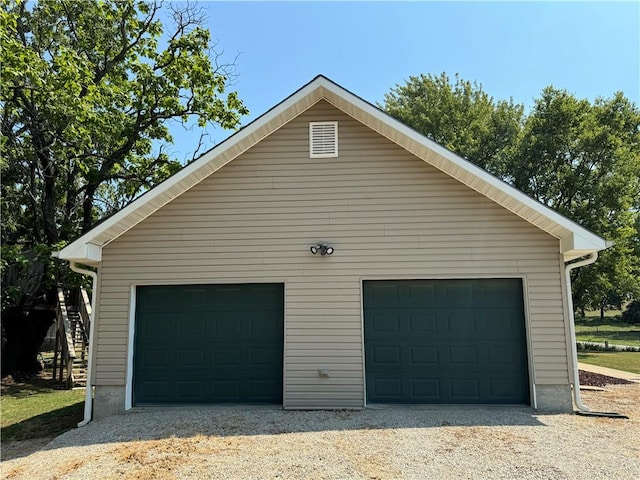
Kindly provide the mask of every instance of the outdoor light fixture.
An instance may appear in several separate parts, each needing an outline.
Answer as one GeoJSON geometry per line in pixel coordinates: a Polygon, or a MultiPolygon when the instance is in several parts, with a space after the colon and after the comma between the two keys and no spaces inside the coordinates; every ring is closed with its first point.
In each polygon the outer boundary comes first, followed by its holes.
{"type": "Polygon", "coordinates": [[[310,247],[311,254],[312,252],[315,256],[315,254],[319,253],[323,256],[326,255],[330,255],[334,252],[334,248],[326,244],[318,244],[310,247]]]}

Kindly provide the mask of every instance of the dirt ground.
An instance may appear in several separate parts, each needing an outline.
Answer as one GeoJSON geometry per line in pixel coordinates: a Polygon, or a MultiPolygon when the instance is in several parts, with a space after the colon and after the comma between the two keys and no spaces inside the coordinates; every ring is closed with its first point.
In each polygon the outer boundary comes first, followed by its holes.
{"type": "Polygon", "coordinates": [[[26,457],[27,451],[10,454],[11,445],[3,445],[4,454],[15,459],[1,463],[1,479],[133,479],[137,480],[197,478],[244,479],[335,479],[502,478],[545,479],[601,478],[616,479],[640,478],[640,384],[609,385],[602,391],[583,391],[583,402],[594,410],[615,412],[628,416],[629,420],[565,415],[540,415],[527,408],[488,408],[372,409],[362,412],[284,412],[277,410],[215,410],[203,412],[145,413],[94,422],[85,428],[69,432],[48,445],[33,443],[28,448],[42,449],[26,457]]]}
{"type": "MultiPolygon", "coordinates": [[[[580,385],[599,387],[608,387],[601,391],[582,391],[583,402],[595,411],[613,410],[624,415],[640,418],[640,384],[636,384],[626,388],[620,388],[620,385],[630,385],[631,382],[580,370],[580,385]]],[[[18,441],[2,441],[0,445],[0,459],[4,461],[27,456],[42,449],[56,437],[45,437],[18,441]]]]}
{"type": "Polygon", "coordinates": [[[613,411],[630,417],[631,418],[640,420],[640,383],[630,383],[618,385],[606,385],[603,391],[582,391],[582,400],[585,405],[596,411],[613,411]]]}

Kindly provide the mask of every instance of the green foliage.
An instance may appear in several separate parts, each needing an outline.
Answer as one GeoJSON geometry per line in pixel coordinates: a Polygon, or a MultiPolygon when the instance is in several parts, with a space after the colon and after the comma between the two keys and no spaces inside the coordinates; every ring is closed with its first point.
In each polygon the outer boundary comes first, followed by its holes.
{"type": "Polygon", "coordinates": [[[598,98],[594,103],[577,99],[566,91],[548,87],[537,101],[514,148],[509,169],[514,186],[614,243],[612,247],[602,252],[597,262],[576,272],[573,280],[575,302],[577,306],[604,310],[612,306],[619,308],[621,302],[640,294],[640,258],[638,254],[638,211],[634,204],[640,195],[640,110],[620,93],[609,99],[598,98]]]}
{"type": "Polygon", "coordinates": [[[613,246],[602,252],[596,264],[574,271],[573,283],[575,303],[578,308],[595,308],[604,311],[640,294],[640,110],[620,92],[609,99],[581,100],[566,91],[550,87],[545,88],[530,114],[523,118],[522,107],[510,101],[495,101],[485,93],[480,85],[459,79],[452,84],[446,74],[437,77],[421,75],[409,78],[405,85],[394,87],[385,97],[384,109],[393,116],[520,189],[527,194],[612,242],[613,246]]]}
{"type": "Polygon", "coordinates": [[[42,303],[52,303],[54,300],[42,298],[42,296],[53,291],[54,287],[60,283],[62,278],[67,286],[89,286],[86,278],[77,275],[68,276],[68,267],[52,257],[52,253],[64,247],[64,241],[51,245],[40,243],[33,244],[28,247],[24,244],[2,244],[1,248],[0,271],[3,285],[2,294],[2,310],[4,311],[13,306],[20,305],[21,307],[38,301],[42,303]]]}
{"type": "Polygon", "coordinates": [[[640,324],[640,300],[635,300],[629,303],[622,315],[622,320],[630,324],[640,324]]]}
{"type": "MultiPolygon", "coordinates": [[[[91,228],[97,222],[181,168],[180,162],[166,155],[162,147],[172,141],[167,125],[167,121],[188,122],[194,117],[201,127],[208,123],[231,129],[238,128],[241,116],[249,113],[235,92],[226,93],[233,65],[218,65],[208,29],[203,26],[203,18],[195,6],[167,6],[172,21],[160,22],[161,5],[131,0],[98,2],[53,0],[28,4],[24,2],[4,2],[0,12],[2,82],[0,87],[2,142],[2,236],[3,277],[18,270],[35,255],[44,265],[40,293],[56,275],[55,268],[37,252],[46,250],[47,254],[91,228]]],[[[31,294],[23,277],[3,286],[3,306],[16,301],[21,292],[31,294]]]]}
{"type": "Polygon", "coordinates": [[[595,343],[595,342],[588,340],[584,341],[577,341],[577,351],[606,352],[615,352],[636,353],[640,353],[640,347],[627,345],[623,346],[617,345],[613,343],[608,344],[604,344],[600,342],[595,343]]]}
{"type": "Polygon", "coordinates": [[[444,146],[493,173],[502,174],[508,151],[521,127],[524,106],[508,101],[496,101],[482,90],[482,85],[463,80],[457,75],[453,84],[444,72],[440,76],[424,75],[410,77],[404,86],[397,86],[385,95],[383,108],[391,115],[444,146]]]}

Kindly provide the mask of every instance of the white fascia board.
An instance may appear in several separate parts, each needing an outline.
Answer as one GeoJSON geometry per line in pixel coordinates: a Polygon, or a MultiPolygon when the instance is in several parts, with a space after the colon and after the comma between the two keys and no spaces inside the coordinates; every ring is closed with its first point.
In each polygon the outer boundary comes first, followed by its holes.
{"type": "Polygon", "coordinates": [[[590,237],[585,237],[579,234],[579,232],[573,232],[560,239],[560,243],[561,253],[568,254],[575,254],[575,252],[585,252],[590,253],[603,250],[611,246],[612,245],[603,239],[592,234],[590,237]],[[592,237],[596,237],[597,241],[594,242],[592,237]]]}
{"type": "MultiPolygon", "coordinates": [[[[78,256],[84,251],[89,255],[95,253],[87,247],[93,241],[133,213],[142,206],[147,204],[170,191],[171,188],[184,181],[189,182],[189,177],[197,172],[223,152],[231,149],[245,140],[266,124],[277,118],[305,97],[322,87],[322,77],[318,77],[245,127],[241,129],[188,165],[155,187],[146,192],[131,203],[64,248],[59,253],[59,258],[68,260],[81,261],[101,261],[101,252],[98,256],[100,260],[94,260],[95,256],[87,257],[78,256]]],[[[183,193],[184,188],[160,203],[154,209],[127,229],[131,228],[173,199],[183,193]]],[[[234,157],[228,159],[227,163],[262,139],[258,139],[240,150],[234,157]]],[[[292,120],[295,116],[281,118],[283,125],[292,120]]],[[[114,237],[105,242],[101,246],[108,243],[118,237],[114,237]]],[[[189,188],[199,182],[195,181],[189,188]]],[[[118,236],[125,232],[120,232],[118,236]]]]}
{"type": "MultiPolygon", "coordinates": [[[[598,236],[558,213],[484,170],[421,134],[350,92],[323,78],[326,84],[324,87],[335,95],[352,104],[367,114],[379,121],[387,124],[401,134],[441,156],[455,168],[459,168],[469,173],[486,185],[500,190],[519,203],[530,208],[562,227],[572,232],[573,236],[579,238],[580,245],[588,245],[589,251],[599,251],[607,248],[606,240],[598,236]]],[[[473,186],[449,172],[444,170],[448,175],[452,176],[471,188],[478,191],[477,187],[473,186]]],[[[501,205],[510,210],[505,204],[501,205]]],[[[532,223],[528,218],[522,217],[532,223]]],[[[389,139],[395,143],[395,139],[389,139]]],[[[434,165],[436,168],[443,169],[434,165]]]]}
{"type": "Polygon", "coordinates": [[[102,250],[101,246],[91,243],[80,243],[74,242],[56,253],[57,253],[56,257],[61,259],[93,265],[102,261],[102,250]]]}

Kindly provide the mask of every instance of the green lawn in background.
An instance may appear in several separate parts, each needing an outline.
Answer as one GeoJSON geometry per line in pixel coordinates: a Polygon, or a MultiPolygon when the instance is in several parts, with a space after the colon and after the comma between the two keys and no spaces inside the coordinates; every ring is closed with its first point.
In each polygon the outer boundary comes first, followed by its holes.
{"type": "Polygon", "coordinates": [[[85,389],[61,390],[54,388],[55,384],[51,380],[36,379],[28,383],[2,384],[0,404],[1,418],[1,433],[2,441],[19,440],[56,436],[75,427],[83,417],[85,389]]]}
{"type": "Polygon", "coordinates": [[[640,346],[640,326],[610,325],[605,325],[591,326],[578,324],[576,327],[576,341],[582,341],[602,343],[606,341],[611,345],[620,344],[618,345],[640,346]]]}
{"type": "Polygon", "coordinates": [[[620,311],[606,311],[604,321],[600,319],[599,312],[586,312],[585,318],[577,317],[575,322],[576,326],[576,341],[604,343],[606,340],[610,345],[620,344],[618,345],[640,346],[640,325],[632,325],[622,322],[619,317],[620,311]]]}
{"type": "Polygon", "coordinates": [[[640,374],[640,352],[578,352],[578,361],[594,365],[640,374]]]}

